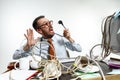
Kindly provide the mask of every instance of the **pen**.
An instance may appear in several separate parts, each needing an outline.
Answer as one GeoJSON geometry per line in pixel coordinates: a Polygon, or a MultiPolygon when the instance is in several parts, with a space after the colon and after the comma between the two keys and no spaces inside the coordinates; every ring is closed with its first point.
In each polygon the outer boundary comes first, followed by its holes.
{"type": "Polygon", "coordinates": [[[24,80],[29,80],[40,72],[42,71],[37,70],[39,71],[37,71],[26,79],[24,80]]]}

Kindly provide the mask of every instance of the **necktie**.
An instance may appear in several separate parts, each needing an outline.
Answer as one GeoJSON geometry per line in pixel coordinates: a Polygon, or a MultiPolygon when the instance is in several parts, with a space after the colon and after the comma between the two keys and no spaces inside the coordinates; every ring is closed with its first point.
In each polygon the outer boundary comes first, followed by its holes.
{"type": "Polygon", "coordinates": [[[54,47],[52,41],[52,39],[48,39],[48,43],[50,44],[49,47],[48,51],[50,55],[50,58],[51,60],[54,59],[55,52],[54,47]]]}

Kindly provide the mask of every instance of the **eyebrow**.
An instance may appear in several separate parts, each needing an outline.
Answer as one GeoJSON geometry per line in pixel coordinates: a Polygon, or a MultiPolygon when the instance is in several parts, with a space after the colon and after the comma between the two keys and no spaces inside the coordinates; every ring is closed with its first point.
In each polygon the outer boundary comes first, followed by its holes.
{"type": "Polygon", "coordinates": [[[48,21],[45,21],[41,24],[47,23],[45,22],[49,22],[49,19],[48,21]]]}

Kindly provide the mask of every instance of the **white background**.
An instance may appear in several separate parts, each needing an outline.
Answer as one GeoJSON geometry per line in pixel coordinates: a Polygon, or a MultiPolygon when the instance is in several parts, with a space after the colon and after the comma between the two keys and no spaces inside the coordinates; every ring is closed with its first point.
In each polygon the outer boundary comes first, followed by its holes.
{"type": "MultiPolygon", "coordinates": [[[[6,68],[9,62],[12,61],[13,61],[12,56],[15,50],[21,46],[21,42],[25,39],[24,34],[28,28],[32,28],[32,22],[34,19],[35,18],[40,15],[45,15],[47,19],[52,19],[54,22],[53,26],[56,33],[62,34],[64,28],[61,25],[57,24],[58,20],[62,19],[64,23],[67,28],[69,28],[71,35],[75,40],[77,42],[81,44],[82,48],[82,52],[80,53],[71,52],[71,56],[75,56],[81,54],[89,54],[90,49],[96,44],[102,43],[101,42],[102,37],[101,28],[101,23],[104,17],[105,18],[107,16],[112,14],[120,9],[120,0],[0,0],[0,73],[1,73],[6,70],[6,68]]],[[[35,32],[36,37],[39,35],[35,32]]]]}

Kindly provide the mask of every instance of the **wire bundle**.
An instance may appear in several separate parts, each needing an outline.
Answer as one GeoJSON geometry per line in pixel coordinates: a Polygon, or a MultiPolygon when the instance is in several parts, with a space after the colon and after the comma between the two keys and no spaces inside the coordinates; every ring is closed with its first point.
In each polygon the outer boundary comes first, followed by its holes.
{"type": "MultiPolygon", "coordinates": [[[[50,79],[57,78],[57,80],[59,80],[59,78],[61,75],[62,74],[66,74],[70,73],[71,75],[75,75],[75,71],[78,70],[80,70],[83,71],[85,74],[90,71],[86,71],[83,69],[87,66],[91,65],[90,62],[90,60],[94,62],[92,63],[95,63],[98,67],[100,71],[101,75],[103,79],[104,80],[105,80],[105,78],[103,72],[101,68],[97,62],[96,60],[95,62],[95,60],[85,56],[80,56],[76,57],[74,63],[69,66],[66,66],[60,62],[59,61],[57,58],[56,56],[55,58],[55,55],[53,60],[49,60],[45,59],[37,60],[34,56],[34,52],[32,52],[32,56],[34,60],[38,61],[38,66],[40,67],[44,67],[42,72],[43,74],[43,78],[41,78],[45,80],[50,79]],[[67,70],[66,71],[62,71],[62,68],[66,68],[67,70]]],[[[49,45],[49,43],[46,42],[44,43],[49,45]]],[[[33,46],[33,47],[34,48],[36,45],[33,46]]],[[[50,54],[47,55],[52,56],[50,54]]]]}

